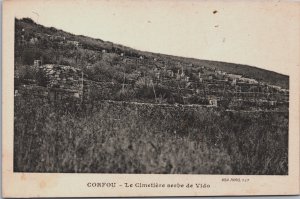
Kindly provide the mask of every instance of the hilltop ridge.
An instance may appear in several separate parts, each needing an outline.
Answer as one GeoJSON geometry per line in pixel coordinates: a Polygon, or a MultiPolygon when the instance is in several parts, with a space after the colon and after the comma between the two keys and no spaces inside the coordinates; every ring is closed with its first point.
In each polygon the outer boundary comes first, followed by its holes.
{"type": "MultiPolygon", "coordinates": [[[[79,67],[84,67],[87,65],[95,64],[97,60],[97,53],[104,51],[114,54],[123,54],[129,57],[138,58],[142,55],[144,59],[156,59],[165,62],[175,63],[182,62],[182,64],[193,64],[194,67],[200,66],[223,71],[229,73],[233,73],[241,75],[245,77],[254,78],[269,84],[280,86],[283,88],[289,88],[289,80],[288,76],[256,67],[246,65],[208,60],[203,60],[192,58],[188,58],[162,54],[142,51],[107,41],[92,38],[81,35],[76,35],[51,27],[47,27],[37,24],[31,18],[15,19],[16,35],[16,41],[20,36],[22,29],[26,30],[26,35],[24,39],[28,41],[33,38],[37,38],[36,47],[41,51],[45,49],[51,54],[52,53],[52,57],[43,52],[35,52],[38,50],[35,50],[29,59],[23,60],[22,64],[32,64],[33,60],[42,57],[45,63],[62,63],[79,67]],[[59,44],[63,38],[70,44],[78,42],[79,46],[79,51],[85,50],[87,57],[80,57],[82,59],[80,63],[76,60],[76,56],[74,52],[70,53],[65,52],[66,50],[70,50],[70,46],[66,47],[59,46],[59,44]],[[51,44],[45,40],[47,37],[52,38],[52,42],[57,42],[51,44]]],[[[16,49],[16,57],[20,56],[21,50],[16,49]]],[[[33,40],[32,43],[36,43],[33,40]]],[[[82,52],[79,53],[81,56],[82,52]]]]}
{"type": "Polygon", "coordinates": [[[30,19],[26,18],[20,20],[16,19],[15,30],[15,74],[17,75],[15,85],[32,83],[52,89],[64,89],[63,93],[74,92],[76,97],[90,101],[109,100],[165,104],[196,104],[202,106],[216,106],[228,109],[252,109],[257,110],[266,109],[287,110],[289,98],[289,77],[281,74],[250,66],[220,62],[194,59],[141,51],[109,42],[80,35],[75,35],[52,27],[48,28],[38,24],[30,19]],[[74,73],[75,69],[81,71],[77,74],[74,73]]]}

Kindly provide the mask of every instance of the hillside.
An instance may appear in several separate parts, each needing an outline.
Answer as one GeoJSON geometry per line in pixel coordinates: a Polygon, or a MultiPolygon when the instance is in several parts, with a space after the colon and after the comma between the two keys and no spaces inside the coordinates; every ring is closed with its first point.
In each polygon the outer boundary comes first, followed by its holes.
{"type": "Polygon", "coordinates": [[[141,51],[109,42],[80,35],[76,35],[51,27],[45,27],[34,22],[31,19],[25,18],[23,19],[15,19],[16,24],[15,25],[16,30],[15,34],[16,38],[16,56],[17,64],[32,64],[34,59],[43,59],[44,63],[60,63],[68,65],[72,65],[78,67],[83,68],[89,65],[95,65],[101,58],[100,52],[105,51],[109,54],[105,61],[110,65],[120,64],[120,60],[118,55],[123,54],[130,58],[139,58],[141,55],[145,59],[153,60],[154,59],[173,65],[188,65],[192,64],[191,69],[196,69],[201,66],[226,72],[238,74],[264,82],[268,84],[280,86],[283,88],[289,88],[289,78],[285,75],[251,66],[229,63],[203,60],[173,56],[141,51]],[[36,43],[32,39],[32,43],[35,43],[35,49],[28,47],[22,47],[18,45],[18,41],[21,37],[22,29],[26,31],[24,39],[29,42],[33,37],[38,39],[36,43]],[[59,45],[63,38],[67,41],[77,41],[80,45],[78,49],[74,49],[71,42],[66,45],[59,45]],[[53,40],[49,41],[48,37],[52,37],[53,40]],[[18,59],[22,56],[22,60],[18,59]]]}
{"type": "Polygon", "coordinates": [[[246,109],[250,110],[273,109],[287,110],[289,98],[289,77],[280,74],[250,66],[219,62],[193,59],[140,51],[120,45],[79,35],[74,35],[52,27],[48,28],[35,23],[30,19],[26,18],[20,20],[16,19],[15,30],[15,70],[16,80],[15,85],[36,83],[37,85],[49,88],[62,89],[64,93],[75,92],[75,96],[85,101],[111,100],[118,101],[125,101],[145,103],[174,104],[209,106],[216,106],[226,109],[246,109]],[[77,70],[77,75],[73,73],[77,70]]]}
{"type": "Polygon", "coordinates": [[[147,174],[203,174],[288,175],[288,145],[289,103],[289,77],[254,67],[235,64],[186,58],[140,51],[98,39],[75,35],[59,30],[42,26],[28,19],[16,19],[15,28],[14,119],[14,172],[126,173],[147,174]]]}

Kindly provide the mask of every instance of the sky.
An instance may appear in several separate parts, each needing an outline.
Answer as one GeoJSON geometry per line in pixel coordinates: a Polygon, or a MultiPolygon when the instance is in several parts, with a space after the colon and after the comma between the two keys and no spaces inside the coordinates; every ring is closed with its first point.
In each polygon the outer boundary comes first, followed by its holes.
{"type": "Polygon", "coordinates": [[[295,67],[300,67],[300,3],[292,1],[266,1],[226,0],[220,1],[188,0],[184,1],[158,0],[135,0],[130,1],[110,0],[67,0],[63,1],[49,0],[42,1],[30,0],[18,0],[14,10],[16,18],[29,17],[38,23],[47,26],[52,26],[76,34],[84,35],[128,46],[140,50],[187,57],[251,65],[289,75],[295,67]]]}

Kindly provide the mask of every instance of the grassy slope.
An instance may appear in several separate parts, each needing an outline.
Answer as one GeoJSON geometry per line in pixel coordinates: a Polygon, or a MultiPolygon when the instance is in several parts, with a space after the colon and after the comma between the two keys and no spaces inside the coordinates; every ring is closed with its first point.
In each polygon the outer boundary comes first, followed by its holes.
{"type": "Polygon", "coordinates": [[[91,105],[84,110],[80,109],[74,112],[74,107],[67,107],[64,103],[51,105],[29,95],[28,98],[17,98],[15,102],[14,171],[19,172],[23,171],[32,172],[92,172],[115,173],[186,173],[219,174],[287,174],[288,160],[288,130],[288,113],[238,113],[220,112],[216,109],[186,110],[180,108],[164,109],[146,108],[121,104],[102,103],[91,105]]]}
{"type": "Polygon", "coordinates": [[[16,29],[20,30],[24,28],[33,35],[37,33],[43,33],[51,35],[56,35],[65,36],[69,40],[75,40],[80,42],[83,46],[83,48],[88,49],[94,51],[99,51],[105,49],[109,51],[113,51],[117,53],[125,52],[125,54],[130,56],[137,57],[141,55],[145,56],[149,58],[157,58],[168,61],[177,61],[187,63],[192,63],[197,66],[204,66],[210,68],[214,68],[230,73],[240,74],[246,77],[254,78],[258,80],[263,81],[269,84],[276,85],[280,86],[284,88],[289,88],[289,77],[285,75],[251,66],[238,64],[229,63],[196,59],[192,58],[187,58],[168,55],[159,54],[148,52],[141,51],[137,50],[110,42],[104,41],[100,39],[96,39],[80,35],[74,35],[61,30],[58,30],[54,28],[48,28],[25,19],[20,20],[16,19],[16,29]]]}

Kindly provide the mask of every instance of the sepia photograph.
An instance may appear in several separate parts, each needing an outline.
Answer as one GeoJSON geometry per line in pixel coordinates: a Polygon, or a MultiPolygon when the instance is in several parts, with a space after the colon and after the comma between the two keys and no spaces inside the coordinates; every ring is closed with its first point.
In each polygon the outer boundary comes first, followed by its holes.
{"type": "Polygon", "coordinates": [[[14,172],[71,172],[193,174],[239,174],[288,175],[288,142],[289,76],[253,66],[189,58],[142,51],[108,41],[70,33],[51,27],[46,27],[29,18],[15,19],[14,118],[14,172]]]}
{"type": "MultiPolygon", "coordinates": [[[[217,2],[197,1],[62,1],[31,1],[27,4],[16,0],[11,0],[6,4],[15,6],[14,14],[10,15],[9,43],[11,47],[9,79],[10,93],[11,129],[11,172],[15,175],[22,174],[20,180],[26,180],[25,174],[59,174],[68,176],[72,174],[153,174],[166,177],[171,176],[197,179],[200,175],[224,176],[218,180],[223,183],[255,183],[251,178],[260,176],[289,178],[300,162],[294,162],[295,153],[299,153],[298,129],[299,119],[299,78],[297,67],[299,62],[299,29],[300,4],[274,1],[249,2],[243,1],[217,2]]],[[[148,182],[136,181],[135,188],[162,186],[162,180],[148,182]]],[[[101,180],[84,181],[86,188],[104,186],[101,180]]],[[[193,186],[203,189],[216,189],[209,180],[193,186]]],[[[121,184],[108,178],[105,186],[130,187],[129,183],[121,184]]],[[[43,183],[39,182],[39,187],[43,189],[43,183]]],[[[181,184],[188,188],[189,184],[181,184]]]]}

